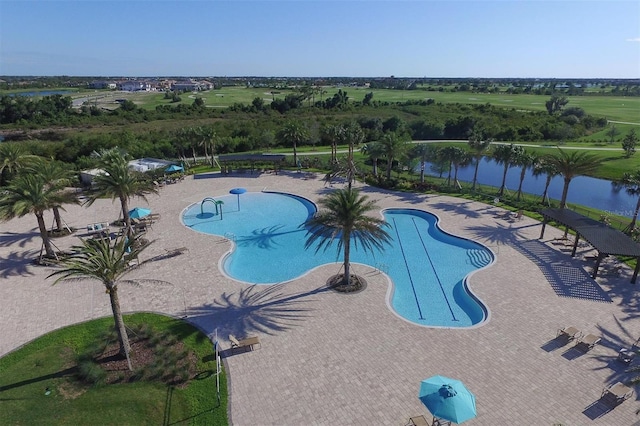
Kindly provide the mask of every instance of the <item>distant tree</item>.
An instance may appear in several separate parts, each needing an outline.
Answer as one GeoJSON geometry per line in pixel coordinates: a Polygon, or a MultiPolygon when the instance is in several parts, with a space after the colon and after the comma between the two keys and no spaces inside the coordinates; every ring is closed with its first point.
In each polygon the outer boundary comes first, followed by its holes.
{"type": "Polygon", "coordinates": [[[636,150],[636,146],[638,142],[638,137],[635,132],[635,129],[632,129],[625,137],[622,142],[622,147],[625,152],[625,157],[629,158],[635,154],[636,150]]]}
{"type": "Polygon", "coordinates": [[[17,174],[20,169],[30,165],[37,161],[39,157],[27,153],[18,143],[0,143],[0,186],[4,185],[12,179],[17,174]]]}
{"type": "Polygon", "coordinates": [[[276,138],[282,143],[286,145],[291,145],[293,148],[293,156],[294,166],[298,166],[297,149],[299,144],[307,140],[308,134],[303,125],[295,121],[289,121],[277,132],[276,138]]]}
{"type": "Polygon", "coordinates": [[[259,112],[265,110],[265,103],[263,98],[261,97],[255,97],[252,102],[252,105],[255,110],[259,112]]]}
{"type": "Polygon", "coordinates": [[[634,230],[637,220],[638,214],[640,210],[640,191],[640,170],[637,170],[631,173],[624,173],[622,178],[621,183],[625,188],[627,193],[631,196],[638,197],[638,199],[632,218],[632,220],[625,230],[625,231],[630,232],[634,230]]]}
{"type": "Polygon", "coordinates": [[[394,133],[386,133],[379,142],[381,145],[384,152],[384,156],[387,162],[386,175],[386,179],[391,179],[391,173],[393,166],[393,162],[406,154],[409,147],[408,142],[402,139],[394,133]]]}
{"type": "Polygon", "coordinates": [[[520,201],[522,193],[522,189],[524,180],[526,176],[526,171],[535,165],[537,158],[534,154],[524,151],[515,158],[514,164],[521,167],[521,171],[519,179],[519,183],[516,200],[520,201]]]}
{"type": "Polygon", "coordinates": [[[548,189],[553,178],[559,174],[559,172],[554,164],[546,159],[546,157],[539,157],[535,163],[533,167],[533,176],[539,176],[544,174],[546,177],[544,189],[541,198],[543,204],[548,197],[548,189]]]}
{"type": "Polygon", "coordinates": [[[615,141],[615,137],[620,134],[620,131],[616,128],[615,124],[612,124],[607,131],[606,134],[609,138],[609,144],[613,144],[615,141]]]}
{"type": "Polygon", "coordinates": [[[499,145],[494,148],[493,153],[493,157],[497,164],[503,165],[503,173],[501,185],[498,192],[498,196],[502,196],[504,193],[506,182],[506,178],[508,170],[514,163],[516,159],[524,150],[521,146],[517,146],[513,144],[508,145],[499,145]]]}
{"type": "Polygon", "coordinates": [[[372,164],[372,172],[375,177],[379,176],[378,175],[378,160],[384,156],[384,146],[378,142],[370,142],[362,146],[361,151],[366,156],[371,160],[372,164]]]}
{"type": "Polygon", "coordinates": [[[588,174],[596,170],[602,162],[601,159],[587,152],[573,151],[566,151],[559,148],[559,153],[555,155],[548,155],[545,160],[554,165],[558,172],[564,179],[563,191],[560,203],[560,208],[565,208],[568,191],[571,180],[576,176],[588,174]]]}
{"type": "Polygon", "coordinates": [[[476,188],[478,171],[480,162],[489,148],[492,142],[492,139],[483,137],[479,133],[475,133],[468,139],[468,145],[471,151],[472,157],[473,155],[475,165],[472,186],[472,191],[475,191],[476,188]]]}
{"type": "Polygon", "coordinates": [[[415,159],[417,159],[420,165],[420,183],[424,183],[426,162],[433,159],[437,156],[437,147],[426,143],[421,143],[413,146],[410,152],[410,156],[415,159]]]}
{"type": "Polygon", "coordinates": [[[567,105],[569,101],[566,97],[554,94],[545,104],[547,110],[549,115],[553,115],[559,112],[567,105]]]}
{"type": "Polygon", "coordinates": [[[364,106],[365,105],[370,105],[374,95],[373,92],[370,92],[366,94],[365,95],[362,102],[364,106]]]}

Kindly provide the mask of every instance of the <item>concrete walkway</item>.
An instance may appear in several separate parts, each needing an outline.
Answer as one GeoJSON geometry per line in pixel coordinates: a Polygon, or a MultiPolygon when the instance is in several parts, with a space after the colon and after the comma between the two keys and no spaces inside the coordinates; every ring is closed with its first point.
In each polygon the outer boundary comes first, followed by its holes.
{"type": "MultiPolygon", "coordinates": [[[[269,286],[253,286],[234,282],[219,271],[218,261],[232,246],[226,239],[192,232],[179,222],[182,209],[209,196],[227,194],[230,188],[241,186],[251,191],[272,190],[289,192],[316,200],[328,191],[319,175],[285,173],[281,175],[204,175],[162,188],[160,196],[150,196],[148,206],[162,217],[147,233],[156,242],[146,251],[149,257],[160,256],[173,249],[186,247],[186,253],[153,262],[135,273],[140,277],[158,278],[172,283],[163,286],[121,287],[120,299],[124,311],[156,311],[183,317],[210,333],[217,329],[226,348],[228,334],[260,336],[262,349],[227,356],[232,422],[237,425],[293,425],[297,424],[402,425],[413,415],[431,416],[417,398],[420,380],[438,374],[462,380],[477,397],[478,416],[468,425],[629,425],[639,420],[636,396],[611,410],[599,402],[603,386],[632,377],[615,360],[618,349],[630,346],[640,336],[639,307],[635,287],[629,284],[631,270],[623,269],[619,277],[614,266],[595,281],[588,276],[593,261],[583,257],[594,254],[588,246],[579,250],[580,258],[571,259],[562,245],[553,244],[563,233],[549,227],[543,241],[539,240],[540,224],[527,218],[517,221],[506,219],[501,208],[445,196],[388,192],[364,186],[363,190],[383,208],[403,206],[427,210],[438,215],[445,231],[482,242],[497,254],[496,264],[473,275],[470,285],[490,310],[490,318],[484,325],[470,329],[436,329],[417,326],[396,316],[386,304],[391,284],[385,274],[364,266],[354,267],[370,283],[365,291],[350,296],[326,290],[324,281],[339,269],[338,265],[325,265],[292,282],[269,286]],[[569,325],[602,336],[602,343],[586,354],[554,340],[557,329],[569,325]]],[[[35,217],[29,216],[0,224],[0,356],[45,333],[64,326],[110,314],[109,301],[99,283],[67,283],[54,286],[45,277],[52,270],[31,265],[41,247],[35,217]]],[[[101,199],[89,208],[69,206],[63,218],[81,235],[87,224],[117,219],[120,205],[101,199]]],[[[74,235],[54,241],[63,250],[78,240],[74,235]]],[[[131,206],[146,206],[145,202],[133,200],[131,206]]]]}

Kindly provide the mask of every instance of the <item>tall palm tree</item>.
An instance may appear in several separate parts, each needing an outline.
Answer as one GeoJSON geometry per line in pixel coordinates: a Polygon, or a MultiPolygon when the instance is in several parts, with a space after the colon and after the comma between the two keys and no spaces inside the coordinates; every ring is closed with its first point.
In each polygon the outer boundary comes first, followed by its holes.
{"type": "MultiPolygon", "coordinates": [[[[67,204],[80,204],[79,198],[75,192],[66,190],[67,187],[71,185],[72,180],[75,175],[74,171],[62,163],[53,160],[49,161],[42,159],[25,168],[25,172],[38,175],[43,179],[46,184],[57,189],[62,192],[68,191],[63,198],[67,204]]],[[[62,229],[62,219],[60,213],[60,209],[62,209],[62,205],[52,205],[52,210],[56,227],[56,231],[60,232],[62,229]]]]}
{"type": "Polygon", "coordinates": [[[372,172],[375,177],[379,176],[378,175],[378,160],[384,156],[384,150],[382,145],[378,142],[370,142],[363,145],[361,149],[361,153],[365,154],[372,162],[372,172]]]}
{"type": "Polygon", "coordinates": [[[347,286],[350,282],[350,255],[352,239],[356,248],[360,245],[364,251],[382,250],[385,243],[389,242],[391,238],[383,227],[388,225],[381,219],[372,217],[369,213],[378,208],[376,204],[354,189],[347,188],[334,191],[318,201],[322,209],[306,221],[302,226],[307,228],[307,239],[305,245],[306,250],[317,243],[316,253],[321,249],[326,250],[337,239],[337,253],[344,252],[344,275],[342,279],[342,284],[347,286]]]}
{"type": "Polygon", "coordinates": [[[498,192],[498,196],[503,196],[506,183],[506,178],[508,170],[514,163],[515,159],[525,150],[521,146],[517,146],[513,144],[509,145],[499,145],[494,148],[493,153],[493,157],[497,164],[502,165],[504,167],[503,171],[502,182],[498,192]]]}
{"type": "Polygon", "coordinates": [[[451,159],[454,170],[454,184],[461,188],[458,181],[457,177],[459,168],[468,165],[472,158],[468,152],[463,149],[458,147],[454,147],[453,155],[451,159]]]}
{"type": "Polygon", "coordinates": [[[394,161],[400,158],[408,152],[409,144],[394,133],[390,132],[384,134],[382,138],[379,142],[384,152],[384,156],[387,162],[386,173],[386,179],[390,179],[394,161]]]}
{"type": "Polygon", "coordinates": [[[360,125],[355,122],[350,122],[350,123],[342,126],[341,137],[340,142],[348,144],[348,151],[345,169],[349,189],[351,187],[357,173],[356,166],[354,160],[354,153],[355,147],[361,143],[364,139],[364,133],[360,125]]]}
{"type": "Polygon", "coordinates": [[[333,165],[337,163],[337,146],[341,136],[342,127],[338,125],[328,125],[322,128],[322,132],[323,138],[329,142],[331,149],[330,160],[330,164],[333,165]]]}
{"type": "Polygon", "coordinates": [[[308,133],[304,127],[299,123],[295,121],[289,121],[277,133],[277,137],[280,142],[284,144],[290,144],[293,148],[294,164],[297,168],[298,163],[297,154],[297,146],[301,143],[308,139],[308,133]]]}
{"type": "Polygon", "coordinates": [[[476,188],[478,171],[480,162],[489,148],[493,140],[489,138],[483,138],[476,134],[474,134],[469,138],[468,142],[468,146],[474,159],[475,164],[473,180],[472,185],[472,191],[475,191],[476,188]]]}
{"type": "Polygon", "coordinates": [[[437,156],[437,148],[433,145],[428,144],[424,143],[420,143],[415,145],[411,150],[411,157],[418,160],[420,165],[420,183],[424,183],[425,177],[425,167],[427,162],[433,159],[437,156]]]}
{"type": "Polygon", "coordinates": [[[439,149],[439,155],[440,159],[447,162],[449,169],[447,180],[447,185],[451,185],[452,172],[455,168],[455,179],[457,179],[457,174],[459,166],[468,158],[465,151],[462,148],[454,146],[447,146],[439,149]]]}
{"type": "Polygon", "coordinates": [[[533,175],[535,176],[546,175],[546,179],[544,188],[543,192],[541,196],[542,203],[544,203],[547,198],[548,200],[548,189],[553,178],[559,174],[559,173],[555,165],[548,161],[546,157],[539,157],[535,163],[533,167],[533,175]]]}
{"type": "Polygon", "coordinates": [[[56,256],[49,237],[44,219],[44,212],[50,209],[54,206],[59,206],[69,202],[68,193],[61,192],[58,187],[48,185],[40,175],[30,174],[25,173],[19,175],[11,181],[9,185],[0,190],[0,220],[5,221],[17,217],[22,217],[28,214],[34,214],[36,217],[45,252],[47,256],[52,258],[56,256]]]}
{"type": "Polygon", "coordinates": [[[537,160],[537,158],[534,154],[524,151],[514,159],[514,164],[521,167],[521,171],[519,179],[519,184],[517,194],[517,201],[520,201],[522,193],[522,188],[524,180],[526,176],[526,172],[529,168],[533,167],[537,160]]]}
{"type": "Polygon", "coordinates": [[[109,296],[112,312],[120,346],[120,353],[127,358],[130,371],[132,367],[129,354],[131,349],[121,310],[118,294],[118,285],[122,283],[137,285],[143,282],[162,282],[158,280],[142,279],[124,279],[125,275],[143,264],[129,266],[130,261],[137,258],[151,243],[142,243],[126,237],[118,237],[112,246],[108,239],[86,239],[79,245],[72,247],[70,256],[62,259],[58,265],[61,269],[54,272],[46,278],[57,277],[53,285],[63,281],[97,280],[101,282],[109,296]]]}
{"type": "Polygon", "coordinates": [[[640,170],[637,170],[631,173],[624,173],[622,179],[620,183],[625,187],[626,191],[630,196],[634,196],[639,197],[630,224],[625,228],[625,232],[630,232],[634,230],[637,220],[638,214],[640,210],[640,189],[640,170]]]}
{"type": "Polygon", "coordinates": [[[159,193],[152,181],[144,179],[141,174],[130,169],[128,163],[126,155],[121,152],[117,147],[112,149],[101,152],[98,165],[105,173],[98,174],[94,179],[95,191],[90,194],[85,204],[89,206],[93,204],[97,199],[104,197],[109,197],[113,200],[117,198],[120,200],[123,219],[129,237],[133,235],[133,230],[129,213],[129,200],[135,196],[139,197],[146,201],[146,195],[159,193]]]}
{"type": "Polygon", "coordinates": [[[603,160],[588,152],[575,150],[568,152],[559,148],[559,154],[546,156],[546,160],[555,166],[558,171],[558,174],[563,176],[564,180],[563,191],[560,204],[560,208],[565,208],[570,183],[573,178],[580,175],[585,175],[594,171],[600,166],[603,160]]]}

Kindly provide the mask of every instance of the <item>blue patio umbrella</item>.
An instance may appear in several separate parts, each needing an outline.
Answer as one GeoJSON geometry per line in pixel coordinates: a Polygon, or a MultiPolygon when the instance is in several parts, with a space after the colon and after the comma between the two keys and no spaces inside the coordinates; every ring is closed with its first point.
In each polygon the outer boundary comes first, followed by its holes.
{"type": "Polygon", "coordinates": [[[172,165],[165,169],[165,172],[172,173],[182,171],[184,170],[182,166],[172,165]]]}
{"type": "Polygon", "coordinates": [[[137,207],[129,211],[129,217],[133,219],[138,219],[142,218],[151,214],[151,210],[146,208],[143,208],[137,207]]]}
{"type": "Polygon", "coordinates": [[[465,387],[463,383],[457,380],[442,376],[434,376],[422,381],[418,397],[434,417],[459,424],[476,417],[476,405],[475,396],[465,387]]]}
{"type": "Polygon", "coordinates": [[[240,204],[239,199],[240,195],[248,191],[244,188],[234,188],[230,190],[231,195],[232,194],[236,194],[237,196],[238,211],[240,211],[240,204]]]}

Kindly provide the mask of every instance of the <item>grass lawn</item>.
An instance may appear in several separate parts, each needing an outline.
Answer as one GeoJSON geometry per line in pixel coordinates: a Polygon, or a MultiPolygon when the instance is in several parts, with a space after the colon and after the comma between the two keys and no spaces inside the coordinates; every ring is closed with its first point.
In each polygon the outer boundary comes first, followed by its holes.
{"type": "Polygon", "coordinates": [[[0,399],[2,406],[0,413],[0,424],[25,425],[76,425],[80,424],[157,425],[165,424],[228,425],[226,378],[221,376],[221,403],[217,402],[216,393],[215,362],[210,341],[205,335],[187,323],[160,315],[144,313],[125,316],[125,322],[129,327],[144,324],[159,332],[169,332],[177,337],[197,358],[197,374],[184,385],[172,386],[157,382],[138,382],[91,386],[82,384],[75,379],[75,355],[87,349],[99,334],[113,325],[113,319],[109,317],[67,327],[45,335],[0,359],[0,399]]]}

